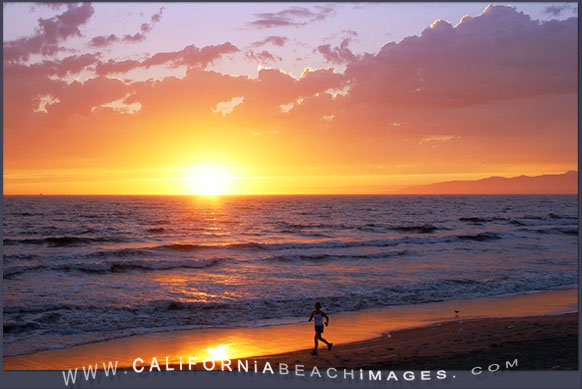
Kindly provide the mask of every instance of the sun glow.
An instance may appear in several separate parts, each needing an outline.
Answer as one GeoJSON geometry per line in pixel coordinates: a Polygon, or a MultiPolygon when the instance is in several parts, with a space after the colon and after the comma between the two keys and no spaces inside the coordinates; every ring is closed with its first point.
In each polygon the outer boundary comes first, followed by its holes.
{"type": "Polygon", "coordinates": [[[212,360],[217,361],[228,360],[228,349],[226,345],[222,344],[215,347],[216,348],[211,347],[207,348],[207,352],[208,352],[212,360]]]}
{"type": "Polygon", "coordinates": [[[233,179],[226,167],[206,165],[193,168],[191,174],[186,179],[187,190],[189,194],[206,195],[218,195],[231,194],[232,179],[233,179]]]}

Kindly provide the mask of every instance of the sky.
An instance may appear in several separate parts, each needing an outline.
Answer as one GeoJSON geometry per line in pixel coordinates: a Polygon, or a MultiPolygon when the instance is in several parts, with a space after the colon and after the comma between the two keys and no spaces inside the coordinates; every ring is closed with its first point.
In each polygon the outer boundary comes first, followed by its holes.
{"type": "Polygon", "coordinates": [[[563,173],[577,168],[577,3],[41,3],[3,3],[4,159],[4,194],[261,194],[388,193],[405,187],[444,181],[563,173]]]}

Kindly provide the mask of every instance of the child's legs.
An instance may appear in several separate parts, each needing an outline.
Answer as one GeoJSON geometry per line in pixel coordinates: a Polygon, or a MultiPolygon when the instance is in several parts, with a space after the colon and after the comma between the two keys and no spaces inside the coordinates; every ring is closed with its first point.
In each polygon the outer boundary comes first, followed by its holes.
{"type": "Polygon", "coordinates": [[[325,343],[325,344],[329,344],[329,342],[322,337],[321,333],[318,332],[316,335],[316,341],[317,343],[317,339],[318,339],[325,343]]]}
{"type": "Polygon", "coordinates": [[[314,349],[317,350],[318,348],[318,338],[320,335],[320,333],[316,332],[315,336],[314,337],[314,342],[315,346],[314,349]]]}

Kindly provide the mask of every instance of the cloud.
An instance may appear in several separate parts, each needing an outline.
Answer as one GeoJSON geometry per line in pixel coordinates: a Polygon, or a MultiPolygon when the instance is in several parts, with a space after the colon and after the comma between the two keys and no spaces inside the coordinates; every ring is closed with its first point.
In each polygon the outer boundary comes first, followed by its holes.
{"type": "Polygon", "coordinates": [[[296,27],[303,26],[310,23],[323,20],[334,14],[334,8],[327,6],[315,6],[313,11],[305,7],[293,6],[275,13],[258,13],[254,15],[258,18],[257,19],[247,24],[252,27],[261,28],[286,27],[296,27]]]}
{"type": "Polygon", "coordinates": [[[259,47],[268,44],[272,44],[280,47],[284,46],[288,39],[287,37],[279,36],[270,36],[260,41],[255,42],[250,46],[255,47],[259,47]]]}
{"type": "Polygon", "coordinates": [[[119,99],[103,104],[99,106],[92,107],[91,113],[100,108],[109,108],[113,110],[122,114],[126,114],[133,115],[141,110],[141,104],[138,102],[134,102],[129,104],[126,102],[130,95],[128,92],[125,96],[119,99]]]}
{"type": "MultiPolygon", "coordinates": [[[[457,150],[455,165],[478,164],[485,153],[495,153],[495,158],[485,162],[517,164],[524,160],[525,149],[537,159],[552,157],[552,150],[575,149],[576,142],[563,142],[559,139],[576,139],[577,31],[575,20],[537,22],[511,8],[490,7],[480,16],[465,18],[456,27],[440,20],[417,36],[409,37],[398,43],[389,43],[376,53],[359,55],[340,51],[350,45],[329,46],[329,59],[348,61],[343,75],[329,68],[307,69],[298,78],[274,68],[262,68],[255,77],[229,75],[207,69],[209,63],[239,49],[229,43],[199,48],[192,45],[180,50],[154,54],[144,59],[108,60],[95,53],[26,65],[14,63],[4,67],[5,111],[6,140],[11,159],[51,148],[55,155],[68,155],[86,149],[82,144],[107,146],[114,137],[118,146],[134,153],[142,152],[131,146],[137,132],[145,142],[157,140],[141,150],[181,148],[198,139],[230,138],[240,150],[245,147],[244,138],[265,145],[275,138],[285,138],[292,146],[305,148],[304,164],[339,163],[345,158],[359,163],[408,164],[433,153],[457,150]],[[115,75],[159,65],[187,68],[183,77],[167,77],[160,80],[121,81],[115,75]],[[96,76],[80,82],[55,78],[95,69],[96,76]],[[42,149],[27,148],[31,138],[42,140],[42,149]],[[333,152],[317,152],[325,142],[333,142],[333,152]],[[502,144],[508,132],[515,134],[515,139],[502,144]],[[18,134],[27,134],[27,139],[16,140],[18,134]],[[276,130],[281,137],[265,135],[276,130]],[[249,129],[262,136],[252,138],[249,129]],[[547,133],[560,135],[548,140],[547,133]],[[71,145],[76,136],[79,148],[71,145]],[[244,97],[244,102],[236,100],[232,96],[244,97]],[[544,134],[544,142],[535,142],[544,134]]],[[[297,157],[271,146],[273,162],[285,157],[292,163],[297,157]]],[[[435,158],[430,167],[440,165],[441,160],[435,158]]],[[[99,157],[93,148],[85,153],[99,157]]]]}
{"type": "Polygon", "coordinates": [[[346,30],[342,30],[342,32],[353,37],[358,37],[358,33],[357,32],[353,30],[348,29],[346,30]]]}
{"type": "Polygon", "coordinates": [[[37,2],[33,4],[35,5],[31,6],[32,11],[33,10],[37,7],[44,7],[49,8],[55,10],[59,10],[63,7],[67,6],[70,3],[60,2],[37,2]]]}
{"type": "Polygon", "coordinates": [[[217,103],[215,107],[211,108],[211,111],[215,113],[221,113],[223,117],[229,114],[233,111],[235,107],[244,102],[244,97],[235,97],[230,100],[217,103]]]}
{"type": "Polygon", "coordinates": [[[26,37],[4,43],[3,51],[5,60],[9,61],[28,60],[31,54],[40,54],[44,56],[51,56],[62,50],[59,43],[69,38],[82,36],[79,27],[87,23],[94,13],[94,8],[89,3],[76,4],[72,3],[67,5],[66,11],[49,19],[39,18],[36,33],[30,37],[26,37]]]}
{"type": "MultiPolygon", "coordinates": [[[[349,96],[353,101],[372,101],[381,105],[428,105],[446,107],[482,104],[492,101],[558,93],[575,93],[577,76],[577,21],[574,17],[567,20],[540,22],[510,7],[500,6],[488,6],[478,17],[465,17],[455,26],[438,19],[419,36],[408,37],[397,43],[388,43],[376,54],[366,54],[348,63],[345,74],[350,81],[351,88],[349,96]]],[[[329,61],[341,60],[341,46],[338,51],[331,50],[325,52],[329,61]]]]}
{"type": "Polygon", "coordinates": [[[127,60],[121,61],[111,60],[97,64],[96,69],[97,74],[104,75],[114,73],[126,73],[132,70],[140,68],[148,68],[152,66],[165,65],[172,67],[184,66],[198,66],[205,67],[220,57],[225,54],[233,53],[239,51],[232,43],[227,42],[219,45],[206,46],[200,49],[192,45],[187,46],[182,50],[171,52],[164,52],[158,53],[142,61],[134,60],[127,60]]]}
{"type": "Polygon", "coordinates": [[[101,36],[97,36],[91,39],[89,43],[89,46],[97,48],[101,48],[109,46],[114,43],[119,42],[120,40],[115,34],[111,34],[107,36],[103,35],[101,36]]]}
{"type": "Polygon", "coordinates": [[[65,57],[61,60],[47,60],[29,65],[17,63],[4,63],[4,73],[7,80],[15,79],[24,80],[26,79],[38,81],[38,78],[56,76],[61,78],[66,76],[80,73],[84,69],[94,66],[99,62],[99,54],[84,54],[65,57]]]}
{"type": "Polygon", "coordinates": [[[330,44],[322,45],[318,46],[316,50],[317,52],[321,53],[328,62],[336,64],[341,64],[350,62],[355,60],[357,58],[348,47],[350,40],[348,37],[341,42],[340,46],[332,48],[330,44]]]}
{"type": "Polygon", "coordinates": [[[282,58],[279,56],[275,56],[269,52],[267,51],[255,52],[251,50],[250,50],[245,53],[245,58],[262,63],[264,63],[282,61],[282,58]]]}
{"type": "Polygon", "coordinates": [[[419,144],[435,142],[444,142],[451,141],[451,140],[459,138],[458,136],[446,135],[433,135],[431,136],[427,136],[420,139],[419,144]]]}
{"type": "Polygon", "coordinates": [[[144,41],[146,39],[146,35],[140,32],[139,32],[132,35],[128,34],[124,35],[124,36],[122,39],[123,42],[135,43],[144,41]]]}
{"type": "Polygon", "coordinates": [[[159,11],[153,15],[152,14],[151,21],[152,25],[157,23],[160,22],[162,14],[165,9],[165,7],[161,7],[159,11]]]}
{"type": "Polygon", "coordinates": [[[89,47],[100,48],[107,47],[117,42],[136,43],[144,41],[155,25],[155,24],[159,23],[166,7],[161,7],[159,11],[151,16],[150,23],[143,23],[140,28],[140,32],[133,34],[126,34],[120,37],[114,34],[97,36],[92,38],[89,42],[89,47]]]}
{"type": "Polygon", "coordinates": [[[48,112],[47,108],[50,106],[60,102],[60,100],[50,95],[46,95],[42,96],[38,96],[38,104],[37,108],[34,109],[33,112],[41,112],[48,113],[48,112]]]}
{"type": "Polygon", "coordinates": [[[272,130],[261,131],[257,131],[250,129],[249,128],[249,133],[254,137],[260,136],[265,134],[266,135],[272,135],[277,134],[280,132],[276,129],[272,130]]]}
{"type": "Polygon", "coordinates": [[[571,8],[569,7],[571,6],[565,4],[563,5],[553,5],[549,6],[544,9],[544,13],[550,15],[557,17],[561,15],[564,11],[566,11],[571,8]]]}

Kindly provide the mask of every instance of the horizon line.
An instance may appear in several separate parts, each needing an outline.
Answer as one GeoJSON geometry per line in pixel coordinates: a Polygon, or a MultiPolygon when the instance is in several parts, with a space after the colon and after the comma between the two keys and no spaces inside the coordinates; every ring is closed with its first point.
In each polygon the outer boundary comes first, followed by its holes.
{"type": "Polygon", "coordinates": [[[62,197],[67,196],[148,196],[203,197],[209,198],[222,197],[234,197],[269,196],[477,196],[481,196],[534,195],[578,195],[578,192],[566,193],[527,193],[522,193],[265,193],[237,194],[233,193],[225,194],[169,194],[143,193],[139,194],[133,193],[127,193],[93,194],[89,193],[67,194],[42,194],[44,193],[34,194],[27,193],[19,194],[20,193],[3,194],[3,197],[8,196],[19,196],[54,197],[58,196],[62,197]]]}

